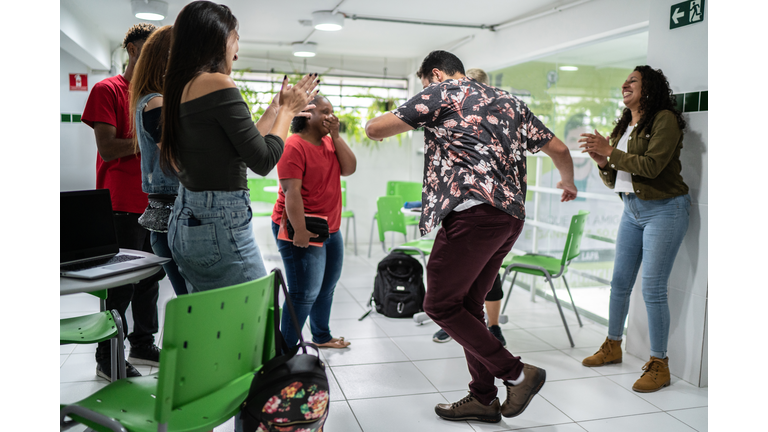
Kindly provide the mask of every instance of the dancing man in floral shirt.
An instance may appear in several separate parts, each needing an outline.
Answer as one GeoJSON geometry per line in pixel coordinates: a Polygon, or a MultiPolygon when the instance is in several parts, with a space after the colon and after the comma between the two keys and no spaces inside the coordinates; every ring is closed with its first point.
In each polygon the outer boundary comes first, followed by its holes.
{"type": "Polygon", "coordinates": [[[463,347],[471,376],[468,396],[453,404],[438,404],[434,411],[443,419],[495,422],[521,414],[545,382],[546,375],[543,369],[521,362],[519,357],[513,355],[488,331],[484,321],[483,302],[502,264],[522,230],[525,216],[526,174],[526,152],[535,153],[541,151],[550,156],[562,179],[556,187],[563,189],[561,202],[576,199],[577,191],[573,181],[573,163],[568,149],[528,108],[522,101],[506,92],[480,83],[465,76],[463,64],[455,55],[444,51],[433,51],[423,61],[417,73],[425,89],[394,111],[369,120],[365,128],[369,138],[379,140],[419,127],[425,128],[425,161],[420,229],[423,236],[442,223],[437,234],[427,268],[427,291],[424,306],[426,314],[463,347]],[[500,406],[493,377],[502,379],[507,389],[507,398],[500,406]]]}

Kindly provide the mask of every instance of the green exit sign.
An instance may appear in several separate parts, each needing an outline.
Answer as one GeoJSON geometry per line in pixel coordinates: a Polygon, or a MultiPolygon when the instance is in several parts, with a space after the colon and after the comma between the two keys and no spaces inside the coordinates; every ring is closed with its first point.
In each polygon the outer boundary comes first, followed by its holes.
{"type": "Polygon", "coordinates": [[[705,0],[688,0],[671,6],[670,13],[670,29],[672,29],[700,22],[702,22],[704,17],[704,6],[705,0]]]}

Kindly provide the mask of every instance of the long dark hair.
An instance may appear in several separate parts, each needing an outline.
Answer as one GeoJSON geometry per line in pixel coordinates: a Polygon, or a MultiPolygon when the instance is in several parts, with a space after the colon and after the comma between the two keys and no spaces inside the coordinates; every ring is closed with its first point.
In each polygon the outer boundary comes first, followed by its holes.
{"type": "Polygon", "coordinates": [[[226,64],[226,50],[228,38],[232,32],[237,30],[238,21],[227,6],[205,1],[195,1],[185,5],[174,22],[171,49],[163,92],[164,98],[162,113],[163,124],[162,141],[160,152],[160,164],[165,172],[174,172],[173,166],[178,166],[179,143],[178,138],[180,129],[179,114],[182,93],[187,83],[202,73],[223,72],[226,64]]]}
{"type": "MultiPolygon", "coordinates": [[[[135,112],[139,101],[142,97],[151,93],[162,93],[165,73],[171,44],[172,26],[168,25],[155,30],[146,41],[136,64],[129,88],[130,107],[129,112],[131,129],[135,130],[135,112]]],[[[138,152],[139,148],[137,131],[133,131],[134,150],[138,152]]]]}
{"type": "MultiPolygon", "coordinates": [[[[682,116],[681,112],[677,110],[668,81],[661,69],[654,69],[647,65],[642,66],[637,66],[634,71],[639,72],[642,78],[641,85],[641,93],[639,110],[641,114],[641,118],[636,125],[638,131],[646,130],[650,131],[653,125],[653,121],[656,114],[660,111],[665,110],[669,110],[673,112],[676,118],[680,130],[684,131],[686,123],[682,116]]],[[[632,118],[630,109],[625,108],[621,116],[617,121],[611,135],[611,139],[619,139],[625,132],[632,118]]]]}

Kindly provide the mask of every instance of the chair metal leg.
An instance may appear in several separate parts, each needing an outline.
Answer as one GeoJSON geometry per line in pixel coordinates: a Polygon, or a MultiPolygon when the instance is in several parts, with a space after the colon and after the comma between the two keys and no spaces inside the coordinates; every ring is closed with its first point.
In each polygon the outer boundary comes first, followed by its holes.
{"type": "Polygon", "coordinates": [[[545,276],[550,285],[552,290],[553,295],[566,331],[568,337],[570,342],[571,347],[575,347],[568,325],[563,313],[562,308],[559,301],[557,296],[555,290],[552,280],[550,276],[545,276]]]}
{"type": "MultiPolygon", "coordinates": [[[[518,272],[514,272],[513,278],[503,307],[501,311],[502,315],[505,312],[508,302],[510,298],[511,292],[513,288],[518,272]]],[[[502,284],[506,279],[507,276],[509,272],[510,271],[506,270],[505,271],[504,275],[501,280],[502,284]]]]}
{"type": "Polygon", "coordinates": [[[344,236],[344,246],[346,249],[348,242],[348,232],[350,223],[350,219],[348,217],[344,236]]]}
{"type": "Polygon", "coordinates": [[[373,231],[376,225],[377,217],[377,213],[375,213],[373,217],[372,222],[370,233],[369,241],[368,258],[372,257],[371,256],[371,252],[373,239],[373,231]]]}
{"type": "Polygon", "coordinates": [[[354,250],[356,257],[358,253],[357,251],[357,247],[356,230],[356,220],[354,215],[350,218],[352,218],[353,225],[354,243],[354,250]]]}
{"type": "Polygon", "coordinates": [[[581,322],[580,316],[573,300],[573,298],[568,285],[568,284],[564,274],[563,276],[563,280],[573,307],[574,312],[576,315],[580,327],[583,327],[582,320],[581,322]]]}
{"type": "Polygon", "coordinates": [[[117,310],[111,310],[118,334],[117,338],[112,338],[110,345],[112,349],[111,356],[111,367],[112,365],[111,376],[112,380],[119,379],[123,379],[127,377],[126,372],[126,363],[124,349],[124,326],[120,315],[117,310]]]}

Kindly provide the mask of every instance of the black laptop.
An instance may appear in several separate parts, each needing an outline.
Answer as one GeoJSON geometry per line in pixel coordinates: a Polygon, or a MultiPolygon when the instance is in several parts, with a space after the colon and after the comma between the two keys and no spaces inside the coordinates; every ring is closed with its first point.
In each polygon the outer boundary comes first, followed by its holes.
{"type": "Polygon", "coordinates": [[[171,258],[163,258],[152,255],[148,257],[140,255],[120,252],[115,229],[111,199],[108,189],[60,192],[60,276],[85,279],[98,279],[153,266],[157,266],[169,262],[171,258]]]}

